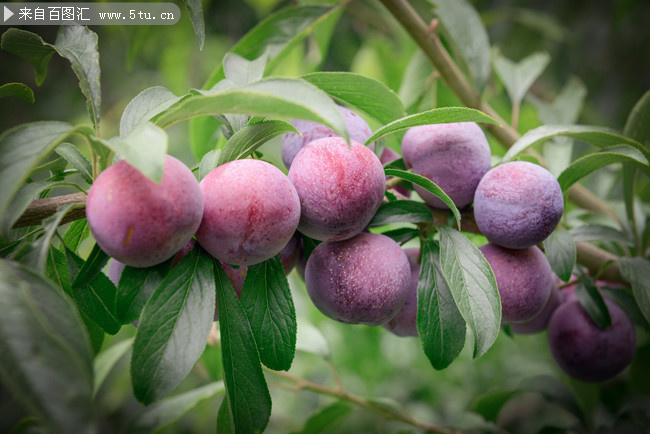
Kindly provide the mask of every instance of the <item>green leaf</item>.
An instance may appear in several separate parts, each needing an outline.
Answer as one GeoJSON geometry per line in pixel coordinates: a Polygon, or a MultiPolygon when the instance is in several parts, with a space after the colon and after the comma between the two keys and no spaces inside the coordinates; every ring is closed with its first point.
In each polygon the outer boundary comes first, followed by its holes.
{"type": "Polygon", "coordinates": [[[265,52],[256,59],[250,61],[235,53],[227,53],[222,61],[225,77],[229,80],[238,85],[243,85],[255,82],[260,80],[263,78],[265,69],[268,59],[268,52],[265,52]]]}
{"type": "MultiPolygon", "coordinates": [[[[546,125],[530,130],[516,142],[513,145],[505,154],[502,161],[505,162],[510,160],[515,156],[532,146],[543,141],[559,136],[565,136],[580,140],[594,145],[600,147],[613,146],[621,144],[627,144],[643,152],[645,151],[643,145],[629,138],[622,136],[615,131],[604,127],[577,125],[546,125]]],[[[644,153],[646,158],[649,156],[644,153]]]]}
{"type": "Polygon", "coordinates": [[[173,258],[161,264],[152,267],[142,268],[127,266],[123,269],[118,286],[116,297],[116,316],[121,324],[128,324],[138,319],[143,308],[149,299],[161,283],[170,270],[173,258]]]}
{"type": "Polygon", "coordinates": [[[12,227],[32,202],[33,200],[37,199],[42,192],[54,185],[54,183],[44,181],[39,182],[33,182],[25,184],[15,195],[9,203],[5,212],[0,218],[0,236],[7,238],[10,236],[10,231],[12,227]]]}
{"type": "Polygon", "coordinates": [[[369,225],[370,226],[379,226],[396,222],[408,222],[412,223],[429,222],[433,220],[432,212],[424,203],[407,200],[398,200],[391,202],[382,204],[377,211],[369,225]]]}
{"type": "Polygon", "coordinates": [[[131,376],[135,397],[144,404],[149,404],[165,396],[178,386],[189,372],[202,353],[211,329],[215,304],[215,293],[211,258],[198,247],[189,252],[162,282],[143,308],[134,343],[131,364],[131,376]]]}
{"type": "Polygon", "coordinates": [[[418,236],[419,234],[419,229],[406,227],[387,231],[382,233],[382,234],[391,238],[399,244],[403,244],[418,236]]]}
{"type": "Polygon", "coordinates": [[[99,389],[110,372],[119,360],[131,349],[133,342],[133,338],[131,338],[110,346],[98,354],[94,361],[94,395],[96,395],[99,389]]]}
{"type": "Polygon", "coordinates": [[[650,322],[650,263],[647,259],[636,257],[638,258],[620,258],[620,267],[621,273],[625,280],[630,283],[636,301],[639,308],[643,314],[646,320],[650,322]]]}
{"type": "Polygon", "coordinates": [[[577,283],[575,290],[575,295],[580,303],[594,321],[601,329],[605,329],[611,325],[611,319],[609,311],[602,296],[594,282],[590,277],[585,276],[577,283]]]}
{"type": "Polygon", "coordinates": [[[26,85],[22,83],[8,83],[0,86],[0,99],[11,96],[15,96],[21,98],[26,101],[31,103],[35,102],[34,94],[31,88],[26,85]]]}
{"type": "Polygon", "coordinates": [[[255,339],[246,315],[235,292],[222,267],[217,263],[213,263],[214,277],[216,284],[224,375],[231,417],[230,421],[233,427],[233,432],[263,432],[268,423],[271,412],[271,399],[262,369],[255,339]]]}
{"type": "Polygon", "coordinates": [[[477,89],[481,92],[490,77],[490,44],[488,36],[479,15],[470,2],[463,0],[430,0],[435,6],[435,12],[440,18],[444,33],[447,37],[451,39],[456,50],[464,60],[477,89]]]}
{"type": "Polygon", "coordinates": [[[94,423],[92,397],[93,376],[91,351],[81,319],[73,303],[62,293],[41,277],[23,266],[3,259],[0,264],[0,352],[2,359],[0,366],[0,378],[4,386],[16,400],[53,432],[94,432],[94,423]]]}
{"type": "MultiPolygon", "coordinates": [[[[329,17],[340,12],[342,4],[331,6],[309,5],[283,9],[271,15],[259,23],[238,41],[230,51],[247,59],[255,59],[268,51],[269,60],[266,69],[271,70],[282,58],[287,53],[316,29],[320,24],[328,22],[329,17]]],[[[203,88],[210,88],[224,77],[223,69],[220,64],[212,73],[203,88]]]]}
{"type": "Polygon", "coordinates": [[[230,409],[227,394],[223,399],[221,404],[219,408],[217,419],[217,428],[216,430],[217,434],[232,434],[234,431],[232,426],[230,409]]]}
{"type": "Polygon", "coordinates": [[[271,120],[249,125],[238,131],[229,139],[219,155],[218,166],[234,160],[245,158],[262,145],[273,138],[288,132],[294,132],[299,133],[292,124],[284,121],[275,120],[271,120]]]}
{"type": "Polygon", "coordinates": [[[326,359],[330,357],[330,350],[327,342],[321,331],[316,327],[305,319],[301,318],[297,318],[297,335],[296,350],[297,350],[318,356],[326,359]]]}
{"type": "Polygon", "coordinates": [[[529,55],[516,64],[499,53],[494,57],[494,67],[502,82],[511,100],[513,105],[519,105],[530,88],[535,81],[542,73],[550,61],[550,55],[545,52],[538,52],[529,55]]]}
{"type": "Polygon", "coordinates": [[[2,36],[0,47],[26,60],[33,66],[36,71],[36,83],[39,87],[43,82],[47,73],[47,68],[52,55],[55,51],[52,45],[46,43],[37,35],[33,33],[15,28],[9,28],[2,36]]]}
{"type": "Polygon", "coordinates": [[[628,116],[624,129],[624,135],[641,143],[645,143],[650,133],[650,122],[647,121],[650,119],[650,91],[646,91],[644,94],[635,105],[628,116]]]}
{"type": "Polygon", "coordinates": [[[178,395],[166,398],[147,407],[129,426],[126,433],[145,433],[158,432],[164,428],[169,426],[180,419],[184,415],[192,410],[202,402],[218,395],[225,393],[224,383],[221,381],[217,381],[208,384],[178,395]]]}
{"type": "Polygon", "coordinates": [[[40,272],[45,272],[47,256],[50,248],[52,239],[62,220],[68,212],[80,206],[79,204],[68,204],[60,206],[54,214],[42,221],[44,231],[41,237],[23,246],[13,258],[23,263],[40,272]]]}
{"type": "Polygon", "coordinates": [[[102,271],[103,268],[109,260],[109,256],[104,252],[98,244],[95,244],[88,257],[81,267],[72,284],[74,286],[83,286],[88,284],[95,280],[102,271]]]}
{"type": "Polygon", "coordinates": [[[0,184],[2,188],[0,192],[0,215],[3,215],[10,201],[21,187],[37,164],[41,160],[72,133],[76,132],[79,128],[63,122],[36,122],[34,123],[24,124],[6,131],[0,135],[0,184]]]}
{"type": "MultiPolygon", "coordinates": [[[[98,273],[90,282],[82,285],[71,285],[71,293],[81,312],[103,329],[106,333],[115,334],[119,331],[121,326],[116,317],[115,296],[116,298],[116,288],[104,273],[98,273]]],[[[65,252],[67,260],[69,279],[74,282],[85,264],[85,262],[73,252],[66,248],[65,252]]]]}
{"type": "Polygon", "coordinates": [[[202,4],[201,0],[183,0],[183,2],[186,6],[189,12],[191,21],[194,29],[195,34],[199,43],[200,50],[202,50],[205,40],[205,27],[203,11],[202,4]]]}
{"type": "Polygon", "coordinates": [[[620,243],[620,244],[632,246],[634,243],[626,234],[612,227],[603,225],[593,224],[573,228],[570,232],[575,242],[586,242],[609,241],[620,243]]]}
{"type": "Polygon", "coordinates": [[[157,183],[162,180],[165,159],[168,143],[168,137],[164,130],[150,122],[137,127],[126,136],[121,138],[115,137],[110,140],[96,139],[107,147],[123,157],[127,162],[153,181],[157,183]]]}
{"type": "Polygon", "coordinates": [[[382,83],[372,78],[349,72],[315,72],[300,77],[313,84],[334,97],[362,110],[383,124],[388,123],[405,116],[405,110],[401,100],[394,92],[382,83]]]}
{"type": "Polygon", "coordinates": [[[647,330],[650,330],[650,322],[647,321],[637,304],[633,294],[622,288],[617,287],[598,286],[604,297],[616,303],[628,316],[634,324],[647,330]]]}
{"type": "Polygon", "coordinates": [[[409,172],[396,169],[390,169],[384,169],[386,176],[394,176],[414,183],[420,186],[442,200],[447,205],[454,215],[459,229],[461,225],[460,221],[461,217],[459,212],[452,200],[448,197],[446,193],[430,180],[420,175],[409,172]]]}
{"type": "Polygon", "coordinates": [[[227,113],[266,116],[281,116],[291,120],[296,118],[315,121],[326,125],[330,127],[347,140],[348,136],[343,118],[333,101],[322,91],[316,87],[300,79],[280,78],[271,78],[243,86],[214,91],[202,91],[187,95],[171,106],[154,117],[154,122],[162,127],[166,127],[174,123],[194,117],[227,113]]]}
{"type": "Polygon", "coordinates": [[[424,93],[427,89],[427,82],[433,72],[433,66],[422,50],[418,49],[411,58],[404,72],[399,90],[398,95],[403,103],[404,107],[409,108],[419,101],[424,93]]]}
{"type": "Polygon", "coordinates": [[[83,180],[90,184],[93,182],[92,173],[92,167],[90,163],[76,147],[69,143],[61,143],[56,149],[56,153],[63,157],[67,161],[78,171],[83,180]]]}
{"type": "Polygon", "coordinates": [[[575,242],[569,231],[557,229],[544,241],[544,247],[545,253],[553,271],[563,282],[568,282],[571,276],[576,263],[576,247],[575,242]]]}
{"type": "Polygon", "coordinates": [[[72,251],[76,253],[81,242],[85,240],[90,235],[90,231],[86,218],[72,222],[63,236],[63,241],[66,246],[72,251]]]}
{"type": "Polygon", "coordinates": [[[158,86],[148,88],[141,92],[129,102],[122,115],[120,122],[120,137],[126,137],[137,127],[147,122],[153,117],[179,100],[180,98],[164,87],[158,86]]]}
{"type": "Polygon", "coordinates": [[[576,160],[559,175],[558,182],[564,192],[576,182],[596,170],[614,163],[629,163],[643,170],[650,175],[650,169],[647,158],[640,151],[628,146],[616,146],[605,150],[585,155],[576,160]]]}
{"type": "Polygon", "coordinates": [[[487,421],[496,422],[500,411],[504,404],[521,391],[518,390],[499,390],[487,393],[478,397],[472,407],[472,410],[481,415],[487,421]]]}
{"type": "Polygon", "coordinates": [[[241,304],[247,315],[253,335],[255,339],[262,363],[271,369],[278,370],[289,370],[295,354],[296,342],[296,323],[295,310],[289,286],[280,258],[276,256],[261,263],[249,266],[247,272],[242,291],[241,304]]]}
{"type": "Polygon", "coordinates": [[[465,344],[466,324],[451,294],[447,283],[440,267],[439,249],[436,242],[429,240],[424,240],[421,246],[421,266],[417,289],[418,298],[417,323],[418,333],[424,352],[436,370],[446,369],[460,353],[465,344]]]}
{"type": "Polygon", "coordinates": [[[494,124],[498,125],[498,122],[489,116],[477,110],[463,107],[444,107],[426,111],[401,118],[392,122],[377,130],[365,143],[367,145],[380,138],[396,132],[416,126],[440,123],[469,122],[481,122],[494,124]]]}
{"type": "Polygon", "coordinates": [[[341,432],[341,426],[354,410],[347,402],[337,401],[311,415],[300,432],[297,434],[321,434],[341,432]]]}
{"type": "Polygon", "coordinates": [[[474,348],[474,358],[480,357],[487,351],[497,338],[501,323],[501,303],[494,275],[488,263],[478,248],[459,232],[446,226],[439,226],[438,230],[440,235],[440,256],[441,270],[461,314],[472,331],[475,339],[474,348]]]}
{"type": "Polygon", "coordinates": [[[211,150],[202,157],[199,167],[199,181],[200,181],[219,165],[219,161],[221,150],[211,150]]]}

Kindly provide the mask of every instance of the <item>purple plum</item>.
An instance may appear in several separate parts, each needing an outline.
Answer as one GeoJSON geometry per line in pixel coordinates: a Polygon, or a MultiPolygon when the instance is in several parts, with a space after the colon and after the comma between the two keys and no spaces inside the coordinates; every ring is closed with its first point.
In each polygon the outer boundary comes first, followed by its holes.
{"type": "Polygon", "coordinates": [[[419,249],[416,248],[404,249],[409,261],[411,273],[410,279],[409,294],[403,306],[395,316],[389,321],[382,326],[397,336],[404,337],[410,336],[413,337],[418,337],[417,322],[417,286],[421,265],[417,262],[419,257],[419,249]]]}

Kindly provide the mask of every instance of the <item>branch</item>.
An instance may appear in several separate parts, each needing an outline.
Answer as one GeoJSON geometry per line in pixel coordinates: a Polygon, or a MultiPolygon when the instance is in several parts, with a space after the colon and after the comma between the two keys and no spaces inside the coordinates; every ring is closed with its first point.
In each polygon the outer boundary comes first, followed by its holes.
{"type": "MultiPolygon", "coordinates": [[[[479,94],[469,82],[450,56],[436,33],[431,32],[420,16],[406,0],[381,0],[384,5],[407,31],[420,47],[439,73],[442,80],[447,86],[466,106],[480,110],[498,121],[501,125],[488,125],[489,132],[505,146],[509,148],[521,137],[517,131],[507,124],[488,103],[482,100],[479,94]]],[[[607,215],[623,226],[621,220],[613,209],[583,186],[575,183],[568,191],[568,197],[579,207],[607,215]]],[[[606,251],[584,243],[576,243],[578,251],[578,260],[590,269],[591,273],[597,273],[605,262],[618,259],[606,251]]],[[[618,261],[608,266],[605,271],[609,277],[619,277],[615,281],[622,281],[620,274],[618,261]]]]}
{"type": "Polygon", "coordinates": [[[73,203],[84,204],[81,207],[73,209],[63,217],[61,224],[67,223],[79,219],[85,218],[85,206],[87,195],[84,193],[75,193],[67,195],[59,196],[35,200],[29,205],[25,211],[12,227],[17,228],[35,225],[39,225],[43,220],[56,212],[58,207],[64,205],[73,203]]]}

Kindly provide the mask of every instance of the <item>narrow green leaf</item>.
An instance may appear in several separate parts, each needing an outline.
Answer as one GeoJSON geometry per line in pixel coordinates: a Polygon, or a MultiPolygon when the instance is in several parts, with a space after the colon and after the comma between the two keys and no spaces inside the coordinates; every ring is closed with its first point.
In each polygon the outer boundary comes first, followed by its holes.
{"type": "Polygon", "coordinates": [[[565,136],[580,140],[594,145],[600,147],[613,146],[621,144],[627,144],[643,152],[647,159],[644,146],[634,140],[623,136],[613,130],[607,128],[595,126],[575,125],[546,125],[530,130],[516,142],[513,145],[505,154],[502,161],[505,162],[510,160],[515,156],[532,146],[543,141],[559,136],[565,136]]]}
{"type": "Polygon", "coordinates": [[[65,255],[62,251],[52,245],[48,253],[45,275],[56,285],[70,295],[70,291],[71,283],[68,274],[67,263],[65,255]]]}
{"type": "Polygon", "coordinates": [[[0,45],[2,49],[10,52],[26,60],[34,67],[36,74],[36,83],[39,87],[43,82],[47,73],[48,64],[55,50],[50,44],[46,44],[39,36],[33,33],[15,28],[11,28],[3,33],[0,45]]]}
{"type": "Polygon", "coordinates": [[[570,232],[575,242],[589,242],[610,241],[630,246],[634,244],[632,240],[627,235],[615,228],[608,226],[594,224],[577,227],[571,230],[570,232]]]}
{"type": "Polygon", "coordinates": [[[489,116],[477,110],[463,107],[444,107],[426,111],[401,118],[392,122],[377,130],[365,143],[367,145],[380,138],[396,132],[416,126],[440,123],[469,122],[480,122],[494,124],[498,125],[498,122],[489,116]]]}
{"type": "Polygon", "coordinates": [[[104,330],[95,322],[86,316],[85,314],[81,313],[81,316],[84,323],[88,332],[90,339],[93,355],[97,355],[101,351],[105,336],[104,330]]]}
{"type": "Polygon", "coordinates": [[[439,249],[436,242],[429,240],[424,240],[421,246],[421,265],[417,288],[418,299],[417,320],[418,333],[425,354],[435,369],[439,370],[447,368],[459,354],[464,346],[466,330],[466,324],[450,292],[449,287],[440,268],[439,249]]]}
{"type": "Polygon", "coordinates": [[[494,275],[488,263],[477,247],[458,231],[441,225],[438,229],[440,236],[440,256],[441,270],[461,314],[472,331],[475,339],[474,348],[474,358],[480,357],[491,347],[498,335],[501,323],[501,303],[494,275]]]}
{"type": "MultiPolygon", "coordinates": [[[[339,12],[342,4],[331,6],[307,5],[283,9],[271,15],[259,23],[238,41],[230,51],[247,59],[254,59],[268,51],[269,61],[267,65],[267,70],[271,70],[283,57],[287,53],[310,34],[321,24],[327,22],[330,16],[339,12]]],[[[224,77],[223,69],[220,64],[211,74],[203,88],[210,88],[224,77]]]]}
{"type": "Polygon", "coordinates": [[[53,432],[94,432],[92,394],[93,377],[91,349],[81,319],[73,303],[62,293],[41,277],[23,266],[3,259],[0,264],[0,352],[2,359],[0,366],[0,378],[4,386],[16,400],[53,432]]]}
{"type": "Polygon", "coordinates": [[[55,213],[44,220],[42,224],[44,229],[43,235],[39,238],[23,246],[13,258],[23,263],[40,272],[45,272],[46,263],[48,252],[51,246],[51,241],[64,216],[73,209],[78,208],[80,204],[67,204],[59,207],[55,213]]]}
{"type": "Polygon", "coordinates": [[[101,249],[98,244],[95,244],[91,252],[86,260],[81,267],[72,284],[74,286],[83,286],[90,283],[101,273],[103,268],[109,260],[109,256],[101,249]]]}
{"type": "Polygon", "coordinates": [[[642,153],[632,147],[624,146],[616,146],[605,150],[585,155],[577,159],[566,169],[558,176],[558,182],[564,192],[576,182],[596,170],[614,163],[629,163],[641,169],[650,175],[650,168],[648,165],[648,161],[642,153]]]}
{"type": "Polygon", "coordinates": [[[463,0],[429,0],[435,7],[435,12],[440,18],[445,36],[453,42],[453,46],[463,59],[477,88],[481,92],[489,79],[490,71],[490,45],[488,35],[479,15],[470,2],[463,0]]]}
{"type": "Polygon", "coordinates": [[[430,61],[422,51],[418,49],[413,55],[406,68],[403,75],[400,87],[398,91],[398,95],[403,103],[404,107],[408,108],[412,106],[420,100],[422,96],[427,90],[427,82],[433,71],[433,67],[430,61]]]}
{"type": "Polygon", "coordinates": [[[201,0],[182,0],[188,9],[190,17],[194,30],[196,36],[199,44],[199,48],[202,50],[205,40],[205,27],[203,11],[202,4],[201,0]]]}
{"type": "Polygon", "coordinates": [[[635,105],[629,114],[624,129],[624,135],[640,143],[644,144],[650,135],[650,122],[647,121],[650,119],[650,91],[646,91],[644,94],[635,105]]]}
{"type": "Polygon", "coordinates": [[[14,96],[21,98],[26,101],[31,103],[35,102],[34,94],[31,88],[26,85],[22,83],[8,83],[0,86],[0,99],[5,97],[14,96]]]}
{"type": "Polygon", "coordinates": [[[580,303],[594,321],[601,329],[605,329],[611,325],[611,319],[609,311],[601,294],[594,282],[591,278],[584,276],[578,283],[575,289],[575,295],[580,303]]]}
{"type": "Polygon", "coordinates": [[[392,202],[382,204],[369,224],[369,226],[379,226],[396,222],[408,222],[413,223],[428,222],[433,220],[432,212],[424,203],[407,200],[397,200],[392,202]]]}
{"type": "Polygon", "coordinates": [[[162,178],[164,164],[168,143],[168,137],[164,130],[150,122],[137,127],[126,136],[122,138],[115,137],[111,140],[95,139],[124,158],[127,162],[153,181],[160,182],[162,178]]]}
{"type": "Polygon", "coordinates": [[[637,304],[648,322],[650,322],[650,263],[647,259],[636,257],[638,258],[620,258],[620,267],[621,273],[625,280],[630,283],[637,304]]]}
{"type": "Polygon", "coordinates": [[[99,389],[110,372],[120,359],[131,349],[133,342],[133,338],[131,338],[110,346],[98,354],[94,361],[94,374],[95,372],[94,381],[93,393],[95,396],[99,389]]]}
{"type": "MultiPolygon", "coordinates": [[[[98,273],[90,282],[83,285],[71,285],[71,292],[81,312],[103,329],[106,333],[115,334],[119,331],[121,326],[117,320],[115,315],[116,309],[115,304],[116,288],[104,273],[98,273]]],[[[68,273],[70,280],[74,282],[85,264],[85,262],[73,252],[66,248],[65,251],[68,267],[68,273]]]]}
{"type": "Polygon", "coordinates": [[[313,85],[299,79],[281,78],[270,78],[243,86],[219,90],[203,91],[187,95],[171,106],[154,117],[153,122],[162,127],[166,127],[174,123],[194,117],[227,113],[266,116],[279,116],[291,119],[302,119],[315,121],[329,126],[343,137],[348,139],[348,134],[342,116],[334,103],[328,95],[313,85]]]}
{"type": "Polygon", "coordinates": [[[248,125],[238,131],[229,139],[219,155],[218,166],[228,162],[246,157],[262,145],[273,138],[288,132],[298,132],[293,125],[284,121],[274,120],[270,120],[248,125]]]}
{"type": "Polygon", "coordinates": [[[127,266],[123,269],[117,289],[116,300],[116,316],[121,324],[128,324],[138,319],[143,308],[156,289],[158,288],[170,269],[173,258],[161,264],[152,267],[142,268],[138,268],[127,266]]]}
{"type": "Polygon", "coordinates": [[[289,286],[280,258],[276,256],[259,264],[249,266],[247,272],[242,291],[241,302],[249,321],[258,349],[261,362],[272,370],[288,370],[291,366],[295,353],[297,335],[295,310],[289,286]]]}
{"type": "Polygon", "coordinates": [[[199,167],[199,181],[200,181],[219,165],[219,161],[221,150],[211,150],[202,157],[199,167]]]}
{"type": "Polygon", "coordinates": [[[179,100],[180,98],[164,87],[158,86],[145,89],[132,99],[126,107],[122,115],[120,122],[120,137],[126,137],[137,127],[147,122],[153,117],[179,100]]]}
{"type": "Polygon", "coordinates": [[[56,153],[63,157],[67,161],[78,171],[83,180],[90,184],[93,182],[92,175],[92,168],[90,163],[76,147],[69,143],[61,143],[56,149],[56,153]]]}
{"type": "Polygon", "coordinates": [[[0,135],[0,184],[2,188],[0,192],[0,215],[3,215],[10,201],[21,187],[37,164],[42,159],[71,134],[78,130],[71,125],[63,122],[36,122],[34,123],[24,124],[6,131],[0,135]]]}
{"type": "Polygon", "coordinates": [[[575,242],[569,231],[557,229],[544,241],[544,247],[545,253],[553,271],[563,282],[568,282],[571,276],[576,263],[576,247],[575,242]]]}
{"type": "Polygon", "coordinates": [[[178,386],[190,371],[195,362],[199,359],[211,330],[215,304],[215,290],[212,275],[212,260],[200,248],[193,248],[179,263],[162,282],[143,308],[133,347],[131,363],[131,376],[135,397],[144,404],[149,404],[165,396],[178,386]]]}
{"type": "Polygon", "coordinates": [[[418,236],[419,234],[419,229],[415,228],[410,228],[406,227],[387,231],[381,233],[391,238],[399,244],[403,244],[418,236]]]}
{"type": "Polygon", "coordinates": [[[362,110],[383,124],[388,123],[405,116],[405,110],[401,100],[394,92],[382,83],[374,79],[350,72],[315,72],[300,77],[313,84],[334,97],[362,110]]]}
{"type": "Polygon", "coordinates": [[[341,426],[346,419],[350,416],[353,411],[353,409],[347,402],[337,401],[311,415],[300,432],[297,434],[321,434],[341,432],[341,426]]]}
{"type": "Polygon", "coordinates": [[[44,181],[39,182],[26,183],[15,195],[9,203],[5,212],[0,218],[0,236],[7,238],[9,237],[11,228],[24,212],[32,201],[40,196],[40,194],[48,188],[52,187],[55,183],[44,181]]]}
{"type": "Polygon", "coordinates": [[[442,200],[447,205],[454,215],[459,229],[461,225],[460,221],[461,219],[460,213],[453,202],[442,189],[430,180],[420,175],[409,172],[396,169],[384,169],[386,176],[394,176],[414,183],[420,186],[442,200]]]}
{"type": "Polygon", "coordinates": [[[612,301],[622,308],[634,324],[647,330],[650,330],[650,323],[646,320],[637,303],[632,293],[620,287],[616,287],[598,286],[604,297],[612,301]]]}
{"type": "Polygon", "coordinates": [[[86,218],[72,222],[63,236],[63,241],[67,248],[76,253],[81,242],[85,240],[90,235],[90,231],[86,218]]]}
{"type": "Polygon", "coordinates": [[[236,294],[222,267],[218,263],[214,263],[213,267],[216,284],[224,375],[230,411],[233,432],[263,432],[268,423],[271,412],[271,399],[261,366],[258,350],[249,322],[236,294]]]}
{"type": "Polygon", "coordinates": [[[137,417],[128,427],[127,433],[146,433],[157,432],[179,420],[183,416],[195,408],[202,402],[221,394],[226,393],[223,381],[216,381],[184,393],[166,398],[147,407],[142,414],[137,417]]]}
{"type": "Polygon", "coordinates": [[[231,421],[231,413],[227,395],[223,399],[221,404],[219,408],[217,419],[217,428],[216,430],[217,434],[231,434],[234,432],[231,421]]]}
{"type": "Polygon", "coordinates": [[[327,342],[321,331],[316,327],[305,319],[301,318],[297,318],[297,335],[296,350],[297,350],[318,356],[326,359],[330,357],[330,350],[327,342]]]}
{"type": "Polygon", "coordinates": [[[513,62],[502,55],[499,52],[494,59],[494,67],[502,82],[511,100],[513,105],[519,105],[530,88],[535,81],[542,73],[550,61],[550,55],[545,52],[538,52],[529,55],[517,63],[513,62]]]}
{"type": "Polygon", "coordinates": [[[268,52],[265,52],[257,58],[250,61],[239,55],[231,52],[226,54],[222,62],[225,76],[227,79],[238,85],[243,85],[255,82],[260,80],[263,78],[265,69],[268,59],[268,52]]]}

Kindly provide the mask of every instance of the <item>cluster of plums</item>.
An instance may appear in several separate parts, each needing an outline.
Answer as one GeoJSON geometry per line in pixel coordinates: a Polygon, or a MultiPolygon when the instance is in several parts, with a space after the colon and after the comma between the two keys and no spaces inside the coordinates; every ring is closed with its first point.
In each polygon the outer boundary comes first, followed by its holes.
{"type": "MultiPolygon", "coordinates": [[[[348,324],[382,325],[399,336],[417,336],[416,320],[419,267],[418,249],[403,249],[388,236],[364,231],[385,197],[386,179],[382,164],[400,157],[387,147],[380,160],[364,143],[372,134],[366,122],[354,112],[340,106],[351,138],[350,144],[319,123],[297,120],[292,123],[303,134],[289,133],[282,137],[282,156],[288,175],[269,163],[253,159],[236,160],[217,167],[199,183],[189,169],[176,159],[167,155],[162,182],[155,184],[123,160],[109,167],[94,182],[88,196],[86,212],[90,229],[101,248],[114,259],[110,277],[117,284],[123,266],[146,267],[156,265],[189,249],[194,239],[222,264],[236,291],[241,294],[247,267],[279,254],[287,274],[302,255],[300,233],[319,242],[304,265],[304,279],[309,296],[323,315],[348,324]]],[[[443,189],[459,208],[472,204],[477,225],[490,242],[480,248],[494,272],[501,298],[503,322],[519,333],[538,332],[548,327],[550,348],[559,365],[570,375],[586,381],[600,381],[619,373],[630,361],[635,349],[634,327],[620,308],[608,302],[613,326],[601,331],[576,300],[564,300],[544,253],[536,246],[551,234],[563,214],[563,196],[557,180],[541,166],[521,161],[506,163],[491,169],[490,148],[483,132],[475,123],[454,123],[413,127],[403,136],[402,153],[405,165],[414,172],[430,179],[443,189]]],[[[432,208],[447,208],[441,200],[417,186],[413,186],[421,198],[432,208]]],[[[407,196],[411,190],[396,190],[407,196]]]]}

